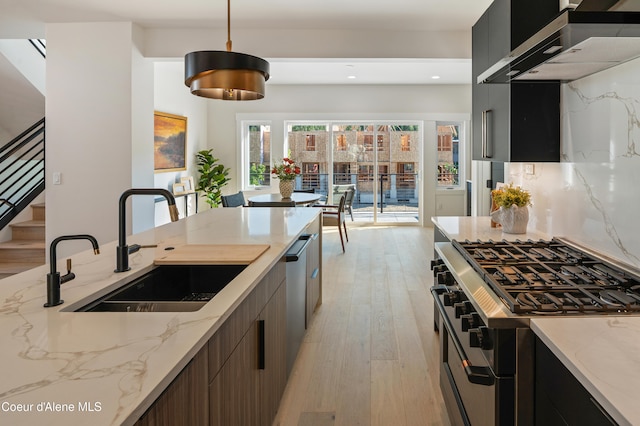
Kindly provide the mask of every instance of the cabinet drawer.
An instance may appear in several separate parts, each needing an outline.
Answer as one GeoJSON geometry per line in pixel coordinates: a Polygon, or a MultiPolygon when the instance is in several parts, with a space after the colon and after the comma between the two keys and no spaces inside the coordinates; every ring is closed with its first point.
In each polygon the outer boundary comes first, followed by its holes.
{"type": "Polygon", "coordinates": [[[209,382],[212,381],[232,352],[252,325],[268,301],[277,289],[280,284],[285,278],[285,262],[281,261],[275,265],[230,316],[209,341],[209,382]]]}

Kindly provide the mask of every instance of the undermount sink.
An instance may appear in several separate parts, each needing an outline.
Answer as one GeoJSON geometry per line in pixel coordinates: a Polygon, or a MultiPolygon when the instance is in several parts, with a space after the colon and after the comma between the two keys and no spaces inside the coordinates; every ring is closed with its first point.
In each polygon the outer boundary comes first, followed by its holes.
{"type": "Polygon", "coordinates": [[[76,312],[187,312],[199,310],[240,273],[245,269],[246,265],[162,265],[126,284],[118,289],[76,310],[76,312]]]}

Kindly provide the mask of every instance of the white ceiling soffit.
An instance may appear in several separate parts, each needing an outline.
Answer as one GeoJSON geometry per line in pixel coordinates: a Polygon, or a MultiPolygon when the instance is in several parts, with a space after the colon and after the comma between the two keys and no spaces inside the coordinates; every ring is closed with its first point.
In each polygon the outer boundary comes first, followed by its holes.
{"type": "MultiPolygon", "coordinates": [[[[328,0],[307,0],[303,2],[296,0],[232,0],[231,5],[232,27],[259,29],[351,29],[402,30],[437,31],[467,31],[489,5],[492,0],[374,0],[358,1],[328,0]]],[[[226,26],[226,2],[222,0],[185,0],[177,1],[133,0],[0,0],[0,18],[14,17],[24,21],[63,22],[131,21],[146,27],[205,27],[220,28],[226,26]]]]}
{"type": "Polygon", "coordinates": [[[267,84],[309,84],[332,85],[337,84],[360,85],[370,85],[391,84],[396,85],[451,84],[470,84],[472,79],[471,72],[471,59],[353,59],[349,60],[341,59],[278,59],[269,58],[271,77],[267,84]]]}

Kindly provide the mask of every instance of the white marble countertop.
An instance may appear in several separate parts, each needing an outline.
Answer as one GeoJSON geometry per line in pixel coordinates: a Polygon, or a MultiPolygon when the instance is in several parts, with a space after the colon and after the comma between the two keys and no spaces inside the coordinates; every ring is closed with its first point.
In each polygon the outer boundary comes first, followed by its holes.
{"type": "Polygon", "coordinates": [[[638,405],[638,395],[637,384],[640,379],[640,317],[627,317],[611,316],[592,318],[540,318],[531,320],[531,328],[616,422],[622,425],[640,425],[640,409],[638,405]]]}
{"type": "Polygon", "coordinates": [[[530,229],[524,234],[514,234],[504,233],[501,228],[491,228],[491,220],[489,216],[439,216],[431,218],[433,224],[437,227],[451,240],[463,241],[467,239],[472,240],[481,240],[485,241],[490,240],[498,241],[503,240],[513,241],[518,239],[523,240],[531,239],[535,240],[544,239],[549,239],[552,237],[544,233],[530,229]]]}
{"type": "MultiPolygon", "coordinates": [[[[23,425],[117,425],[134,423],[209,339],[235,308],[279,259],[298,236],[320,213],[320,208],[241,208],[236,209],[213,209],[127,238],[127,244],[159,244],[158,248],[143,249],[130,256],[131,271],[114,274],[116,241],[100,246],[101,255],[94,256],[91,249],[72,256],[75,279],[61,286],[63,305],[45,309],[48,264],[0,281],[0,333],[3,337],[0,347],[0,424],[23,425]],[[83,313],[69,312],[122,285],[123,281],[142,275],[152,269],[155,253],[168,245],[191,244],[268,243],[271,247],[239,275],[199,311],[179,313],[83,313]]],[[[58,271],[65,271],[64,259],[58,259],[58,271]]]]}

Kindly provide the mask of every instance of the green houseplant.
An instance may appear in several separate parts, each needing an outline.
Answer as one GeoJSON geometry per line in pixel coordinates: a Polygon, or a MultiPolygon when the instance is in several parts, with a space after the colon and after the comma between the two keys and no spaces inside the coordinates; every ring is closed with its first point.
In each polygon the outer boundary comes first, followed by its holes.
{"type": "Polygon", "coordinates": [[[200,175],[196,187],[196,191],[201,191],[205,193],[206,201],[212,208],[217,208],[221,202],[221,188],[229,182],[230,178],[228,178],[229,168],[225,168],[223,164],[218,164],[219,159],[214,157],[212,153],[212,149],[198,151],[196,154],[198,169],[200,175]]]}

